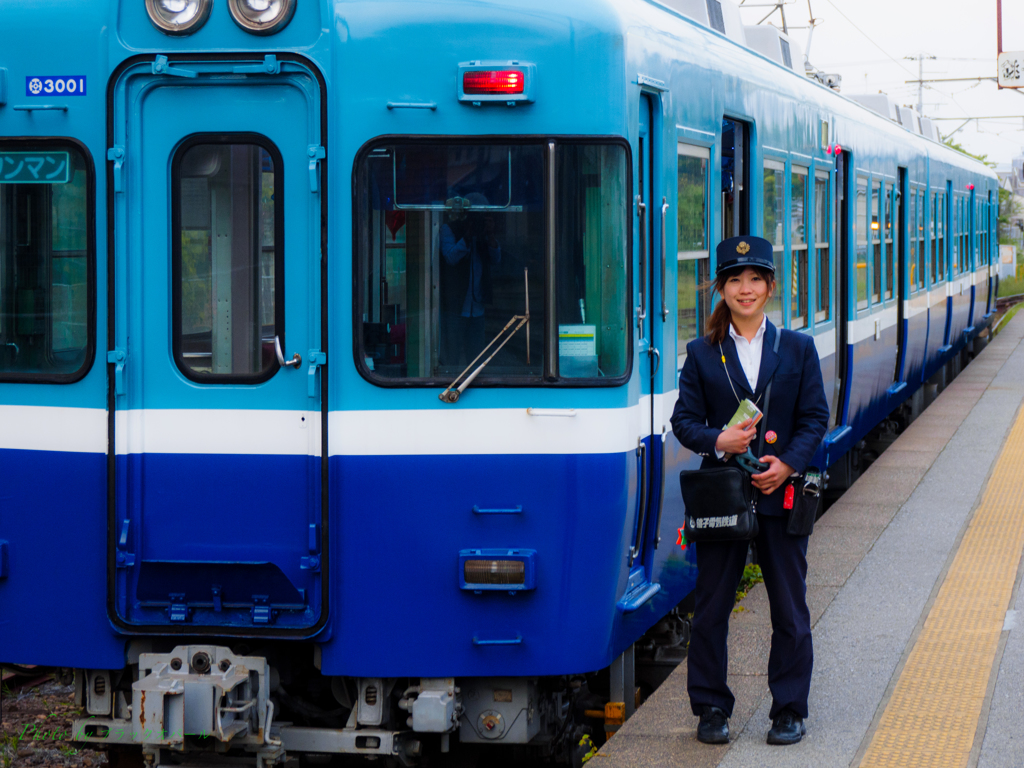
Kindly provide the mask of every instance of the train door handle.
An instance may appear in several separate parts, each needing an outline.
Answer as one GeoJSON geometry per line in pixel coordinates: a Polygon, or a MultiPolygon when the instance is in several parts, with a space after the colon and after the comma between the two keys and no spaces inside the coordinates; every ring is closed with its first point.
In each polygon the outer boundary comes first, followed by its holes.
{"type": "Polygon", "coordinates": [[[647,498],[649,491],[649,480],[647,466],[647,446],[640,437],[637,444],[639,492],[635,539],[630,549],[628,565],[631,567],[640,553],[644,536],[646,517],[647,498]]]}
{"type": "Polygon", "coordinates": [[[660,368],[661,356],[660,351],[653,345],[649,347],[649,355],[655,358],[653,367],[650,375],[653,377],[657,373],[660,368]]]}
{"type": "Polygon", "coordinates": [[[302,361],[301,357],[297,352],[291,360],[285,360],[282,349],[279,336],[275,335],[274,339],[276,359],[281,367],[296,367],[300,365],[302,361]]]}
{"type": "Polygon", "coordinates": [[[661,312],[663,322],[666,322],[669,315],[669,310],[667,306],[666,297],[667,263],[667,212],[670,206],[667,201],[667,197],[663,197],[663,203],[661,207],[661,267],[660,271],[661,287],[661,312]]]}
{"type": "Polygon", "coordinates": [[[639,219],[639,243],[640,247],[639,260],[639,297],[640,303],[637,309],[638,332],[643,336],[643,322],[647,316],[647,240],[646,236],[647,218],[647,205],[643,201],[642,196],[637,195],[637,207],[639,219]]]}

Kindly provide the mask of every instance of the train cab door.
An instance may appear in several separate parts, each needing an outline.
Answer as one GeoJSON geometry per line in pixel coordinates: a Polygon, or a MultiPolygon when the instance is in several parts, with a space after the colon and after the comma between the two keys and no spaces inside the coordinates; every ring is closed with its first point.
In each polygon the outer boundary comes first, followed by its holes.
{"type": "Polygon", "coordinates": [[[114,215],[109,365],[111,414],[110,591],[112,620],[124,628],[164,632],[308,635],[326,619],[323,474],[325,357],[321,292],[321,93],[317,78],[302,64],[261,57],[258,61],[176,62],[160,56],[124,68],[111,91],[113,122],[108,169],[114,215]]]}
{"type": "Polygon", "coordinates": [[[650,555],[656,543],[662,501],[664,436],[660,425],[668,422],[659,411],[662,406],[661,364],[664,354],[665,298],[661,290],[666,281],[663,242],[668,203],[666,195],[658,194],[661,144],[655,122],[657,115],[655,97],[643,92],[639,107],[639,128],[635,174],[636,190],[634,214],[637,233],[633,238],[639,257],[634,261],[637,277],[637,308],[634,316],[640,370],[639,431],[636,451],[637,469],[636,509],[629,551],[630,576],[626,596],[620,605],[626,610],[639,606],[660,588],[652,582],[650,555]]]}

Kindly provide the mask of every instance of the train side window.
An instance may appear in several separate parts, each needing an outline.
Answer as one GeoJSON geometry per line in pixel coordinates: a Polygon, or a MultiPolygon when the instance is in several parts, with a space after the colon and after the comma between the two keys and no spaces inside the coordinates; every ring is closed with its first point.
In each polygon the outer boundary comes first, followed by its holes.
{"type": "Polygon", "coordinates": [[[960,195],[958,208],[959,212],[959,221],[958,225],[959,239],[959,249],[957,269],[959,274],[963,274],[966,270],[969,260],[969,233],[967,200],[965,196],[960,195]]]}
{"type": "Polygon", "coordinates": [[[0,380],[12,381],[71,382],[84,376],[92,362],[94,342],[92,302],[94,286],[94,193],[90,162],[78,146],[57,140],[0,143],[0,336],[0,380]]]}
{"type": "Polygon", "coordinates": [[[878,180],[873,180],[871,187],[871,218],[870,233],[872,254],[871,277],[872,290],[871,295],[871,304],[878,303],[881,297],[882,280],[883,272],[882,251],[884,206],[882,196],[882,183],[878,180]]]}
{"type": "Polygon", "coordinates": [[[857,177],[856,203],[855,238],[856,254],[856,288],[857,310],[866,309],[868,305],[868,249],[869,245],[868,232],[868,204],[867,195],[868,179],[862,175],[857,177]]]}
{"type": "Polygon", "coordinates": [[[227,383],[257,383],[269,379],[278,369],[275,341],[285,350],[283,291],[283,206],[282,163],[279,152],[267,138],[253,134],[198,135],[186,140],[175,154],[172,167],[172,277],[173,351],[178,367],[188,377],[197,381],[227,383]]]}
{"type": "Polygon", "coordinates": [[[707,313],[707,298],[703,297],[700,288],[709,278],[709,249],[707,235],[707,200],[710,154],[709,149],[680,143],[677,150],[677,182],[678,196],[677,219],[677,264],[678,268],[677,287],[678,306],[677,333],[677,364],[681,367],[685,354],[686,343],[699,336],[707,313]]]}
{"type": "Polygon", "coordinates": [[[808,326],[808,246],[806,234],[806,203],[808,168],[793,166],[790,179],[791,198],[790,205],[790,244],[791,248],[790,271],[790,329],[802,329],[808,326]]]}
{"type": "Polygon", "coordinates": [[[944,194],[939,192],[932,192],[931,214],[929,229],[929,233],[931,244],[931,285],[943,282],[946,277],[946,253],[945,246],[946,214],[944,194]]]}
{"type": "Polygon", "coordinates": [[[829,191],[830,193],[829,175],[828,171],[816,171],[814,193],[815,198],[814,239],[816,275],[815,308],[815,323],[825,323],[831,320],[831,297],[832,275],[830,253],[830,234],[831,228],[829,191]]]}
{"type": "Polygon", "coordinates": [[[767,317],[778,326],[782,326],[782,268],[785,256],[785,164],[775,160],[765,160],[763,176],[763,237],[772,243],[774,262],[776,266],[777,287],[773,297],[766,308],[767,317]]]}
{"type": "Polygon", "coordinates": [[[917,209],[916,220],[912,219],[913,228],[910,236],[917,244],[917,260],[918,272],[917,284],[919,288],[923,288],[925,284],[926,273],[928,269],[928,257],[926,249],[926,236],[925,223],[927,203],[927,192],[919,190],[913,193],[917,203],[917,209]]]}
{"type": "Polygon", "coordinates": [[[951,273],[954,277],[959,273],[960,250],[960,200],[959,195],[953,195],[951,199],[952,210],[951,221],[951,238],[952,242],[951,265],[951,273]]]}
{"type": "Polygon", "coordinates": [[[895,226],[893,220],[893,186],[885,183],[883,200],[884,208],[884,241],[885,263],[885,282],[883,295],[885,300],[891,300],[894,295],[894,287],[896,283],[896,274],[898,261],[897,254],[898,239],[894,235],[895,226]]]}
{"type": "Polygon", "coordinates": [[[722,238],[725,239],[750,233],[747,189],[748,185],[748,167],[750,131],[747,124],[724,117],[722,124],[721,164],[722,206],[722,238]]]}
{"type": "Polygon", "coordinates": [[[910,188],[910,194],[907,201],[907,217],[910,227],[910,239],[908,243],[908,249],[910,272],[910,292],[915,293],[921,290],[921,266],[918,262],[918,190],[910,188]]]}

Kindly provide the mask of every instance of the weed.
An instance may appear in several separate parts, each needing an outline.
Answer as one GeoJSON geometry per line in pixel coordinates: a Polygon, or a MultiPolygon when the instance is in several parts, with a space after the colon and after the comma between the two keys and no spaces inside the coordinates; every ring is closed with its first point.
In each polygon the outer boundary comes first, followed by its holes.
{"type": "Polygon", "coordinates": [[[763,577],[759,565],[755,564],[749,564],[745,566],[736,594],[736,602],[739,603],[747,594],[752,587],[757,584],[763,582],[763,577]]]}

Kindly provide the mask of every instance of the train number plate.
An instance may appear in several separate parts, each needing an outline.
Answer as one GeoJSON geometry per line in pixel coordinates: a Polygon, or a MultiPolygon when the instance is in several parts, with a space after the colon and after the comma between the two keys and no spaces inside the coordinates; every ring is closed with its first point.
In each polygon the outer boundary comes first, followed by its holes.
{"type": "Polygon", "coordinates": [[[55,95],[64,96],[86,96],[87,82],[86,76],[26,76],[26,96],[33,97],[51,96],[55,95]]]}

